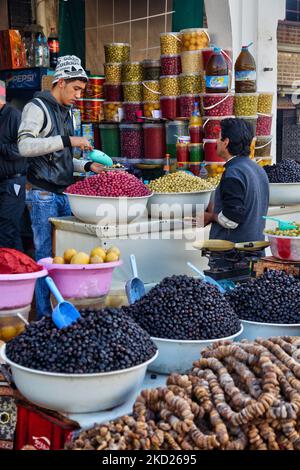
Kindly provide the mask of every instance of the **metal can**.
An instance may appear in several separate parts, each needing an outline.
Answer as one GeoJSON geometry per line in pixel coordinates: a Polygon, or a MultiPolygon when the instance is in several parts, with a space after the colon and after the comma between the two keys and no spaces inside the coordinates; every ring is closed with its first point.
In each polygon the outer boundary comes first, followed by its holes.
{"type": "Polygon", "coordinates": [[[102,121],[103,119],[103,104],[104,100],[102,99],[85,99],[84,102],[84,113],[85,119],[83,119],[87,122],[92,122],[96,123],[102,121]]]}
{"type": "Polygon", "coordinates": [[[76,100],[75,104],[75,108],[79,110],[80,111],[81,121],[85,121],[84,110],[84,102],[85,102],[83,98],[76,100]]]}
{"type": "Polygon", "coordinates": [[[89,78],[85,91],[85,98],[92,99],[99,99],[103,98],[103,86],[105,81],[105,77],[103,76],[92,76],[94,77],[89,77],[89,78]]]}

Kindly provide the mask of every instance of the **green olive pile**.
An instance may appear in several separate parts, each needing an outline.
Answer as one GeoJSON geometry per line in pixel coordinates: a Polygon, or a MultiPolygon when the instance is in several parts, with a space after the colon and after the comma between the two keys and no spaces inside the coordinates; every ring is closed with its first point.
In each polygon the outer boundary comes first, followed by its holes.
{"type": "Polygon", "coordinates": [[[277,228],[273,230],[265,230],[265,233],[272,235],[279,236],[298,237],[300,237],[300,224],[298,224],[294,222],[292,222],[293,226],[294,224],[296,228],[288,230],[281,230],[278,228],[277,228]]]}
{"type": "Polygon", "coordinates": [[[160,193],[175,193],[192,192],[196,192],[206,190],[210,190],[214,189],[218,183],[214,178],[209,179],[205,180],[195,176],[188,174],[184,172],[175,172],[164,176],[152,181],[148,184],[148,188],[152,191],[160,193]]]}

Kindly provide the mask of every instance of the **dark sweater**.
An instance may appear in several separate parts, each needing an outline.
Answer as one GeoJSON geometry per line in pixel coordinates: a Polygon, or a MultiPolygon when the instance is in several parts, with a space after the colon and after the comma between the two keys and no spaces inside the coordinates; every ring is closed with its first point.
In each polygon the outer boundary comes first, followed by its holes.
{"type": "Polygon", "coordinates": [[[217,215],[222,211],[223,215],[229,219],[239,224],[236,229],[228,229],[215,222],[212,225],[210,233],[210,239],[220,239],[227,240],[238,243],[238,242],[257,241],[264,240],[263,232],[265,227],[265,220],[261,217],[267,214],[269,202],[269,185],[267,176],[264,170],[257,164],[248,157],[236,157],[225,164],[225,170],[223,174],[219,185],[215,193],[215,202],[214,211],[217,215]]]}
{"type": "Polygon", "coordinates": [[[17,142],[18,130],[21,120],[21,112],[7,104],[0,110],[0,181],[18,173],[26,175],[27,160],[19,154],[17,142]]]}

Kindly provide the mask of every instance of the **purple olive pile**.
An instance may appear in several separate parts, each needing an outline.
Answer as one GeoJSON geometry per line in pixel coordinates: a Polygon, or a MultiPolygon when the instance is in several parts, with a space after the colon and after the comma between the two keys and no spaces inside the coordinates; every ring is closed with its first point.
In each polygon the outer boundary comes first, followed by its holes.
{"type": "Polygon", "coordinates": [[[266,172],[270,183],[295,183],[300,182],[300,163],[294,160],[284,159],[279,164],[273,165],[267,165],[263,167],[266,172]]]}

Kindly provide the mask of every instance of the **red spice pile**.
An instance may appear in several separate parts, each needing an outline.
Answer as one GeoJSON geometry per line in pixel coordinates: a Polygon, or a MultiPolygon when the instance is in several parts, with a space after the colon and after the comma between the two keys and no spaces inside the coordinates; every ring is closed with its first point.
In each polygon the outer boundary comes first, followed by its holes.
{"type": "Polygon", "coordinates": [[[0,248],[0,274],[20,274],[31,273],[39,271],[44,269],[40,266],[33,260],[28,256],[21,252],[17,250],[8,248],[0,248]]]}

